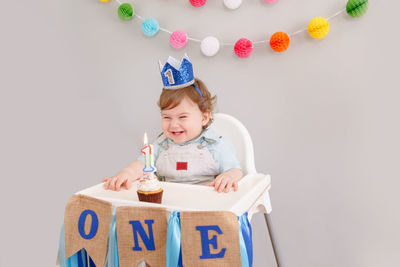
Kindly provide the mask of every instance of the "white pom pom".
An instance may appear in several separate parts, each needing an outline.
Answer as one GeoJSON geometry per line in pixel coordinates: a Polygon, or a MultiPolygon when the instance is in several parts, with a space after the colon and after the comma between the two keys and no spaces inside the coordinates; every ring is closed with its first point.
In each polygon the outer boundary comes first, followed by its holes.
{"type": "Polygon", "coordinates": [[[204,55],[209,56],[214,56],[219,50],[220,45],[218,39],[212,36],[207,36],[209,37],[204,38],[201,43],[201,50],[204,55]]]}
{"type": "Polygon", "coordinates": [[[236,9],[241,5],[242,1],[243,0],[224,0],[224,4],[227,8],[232,9],[236,9]]]}

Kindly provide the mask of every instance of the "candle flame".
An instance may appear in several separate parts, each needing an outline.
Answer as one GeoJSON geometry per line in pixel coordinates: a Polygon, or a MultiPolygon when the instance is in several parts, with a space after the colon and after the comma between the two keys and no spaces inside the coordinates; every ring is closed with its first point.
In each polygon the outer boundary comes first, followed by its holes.
{"type": "Polygon", "coordinates": [[[148,144],[148,139],[146,131],[144,134],[144,140],[143,138],[144,142],[144,145],[147,146],[148,144]]]}

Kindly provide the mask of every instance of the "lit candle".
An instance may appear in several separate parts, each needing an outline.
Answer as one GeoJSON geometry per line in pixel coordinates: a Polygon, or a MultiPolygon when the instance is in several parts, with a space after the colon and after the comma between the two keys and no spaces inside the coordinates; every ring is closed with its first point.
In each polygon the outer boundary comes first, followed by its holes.
{"type": "Polygon", "coordinates": [[[141,151],[144,155],[145,163],[145,167],[143,168],[143,172],[150,173],[154,174],[153,173],[157,170],[156,169],[154,166],[153,149],[153,145],[148,145],[148,140],[146,132],[144,135],[144,143],[145,147],[141,149],[141,151]]]}

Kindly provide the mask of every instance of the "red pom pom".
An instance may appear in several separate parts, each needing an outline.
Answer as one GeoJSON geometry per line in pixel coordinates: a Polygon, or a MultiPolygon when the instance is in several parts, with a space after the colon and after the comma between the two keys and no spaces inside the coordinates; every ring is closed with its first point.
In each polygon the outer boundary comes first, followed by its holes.
{"type": "Polygon", "coordinates": [[[241,58],[245,58],[249,56],[252,52],[253,46],[251,41],[247,39],[243,38],[241,38],[235,43],[234,50],[236,55],[241,58]]]}
{"type": "Polygon", "coordinates": [[[190,2],[192,5],[192,6],[196,7],[200,7],[204,5],[206,2],[206,0],[190,0],[190,2]]]}

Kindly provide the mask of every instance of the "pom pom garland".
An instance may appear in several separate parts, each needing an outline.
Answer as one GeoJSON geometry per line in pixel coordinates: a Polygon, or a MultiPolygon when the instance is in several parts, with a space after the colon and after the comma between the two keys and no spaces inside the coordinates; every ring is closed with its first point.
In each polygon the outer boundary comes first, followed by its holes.
{"type": "Polygon", "coordinates": [[[159,30],[159,24],[156,19],[151,18],[147,18],[149,19],[144,20],[142,24],[142,30],[143,34],[150,37],[155,35],[159,30]]]}
{"type": "Polygon", "coordinates": [[[250,56],[252,52],[253,48],[253,45],[251,41],[245,38],[241,38],[235,43],[234,47],[234,51],[237,56],[241,58],[246,58],[250,56]]]}
{"type": "Polygon", "coordinates": [[[346,11],[350,16],[358,18],[359,17],[363,16],[366,12],[368,8],[369,2],[368,4],[368,0],[349,0],[347,3],[346,7],[346,11]]]}
{"type": "Polygon", "coordinates": [[[207,56],[214,56],[219,51],[220,45],[218,39],[212,36],[208,36],[202,40],[201,45],[200,45],[202,53],[207,56]]]}
{"type": "Polygon", "coordinates": [[[131,20],[133,18],[134,10],[132,6],[128,3],[124,3],[120,5],[118,9],[118,15],[121,20],[126,20],[124,21],[131,20]]]}
{"type": "MultiPolygon", "coordinates": [[[[232,9],[236,9],[241,5],[242,1],[243,0],[224,0],[224,4],[227,8],[232,9]]],[[[204,5],[206,2],[206,0],[189,0],[192,6],[196,7],[200,7],[204,5]]],[[[267,3],[271,4],[277,2],[277,0],[263,0],[267,3]]],[[[105,1],[110,1],[108,0],[103,0],[105,1]]]]}
{"type": "Polygon", "coordinates": [[[176,49],[180,49],[184,47],[186,47],[185,46],[187,42],[187,35],[185,32],[181,31],[178,30],[173,32],[170,37],[170,43],[172,47],[176,49]]]}
{"type": "Polygon", "coordinates": [[[191,5],[195,7],[199,7],[203,6],[206,2],[206,0],[190,0],[191,5]]]}
{"type": "Polygon", "coordinates": [[[227,8],[232,10],[235,9],[236,9],[241,5],[242,1],[243,0],[224,0],[224,4],[227,8]]]}
{"type": "MultiPolygon", "coordinates": [[[[244,38],[240,39],[235,43],[220,43],[218,39],[211,36],[202,39],[189,38],[185,32],[181,31],[172,32],[167,29],[161,28],[156,20],[151,18],[146,20],[139,15],[134,13],[134,8],[128,3],[121,3],[120,0],[115,1],[120,4],[118,8],[118,15],[121,20],[131,20],[133,16],[142,21],[142,31],[145,36],[154,36],[160,30],[170,34],[170,43],[173,48],[177,49],[181,49],[186,46],[188,40],[200,43],[201,52],[206,56],[214,56],[219,50],[221,46],[233,46],[235,54],[241,58],[245,58],[251,55],[253,48],[253,44],[269,43],[265,40],[253,42],[244,38]]],[[[326,18],[320,17],[313,18],[309,23],[307,28],[293,32],[289,35],[283,32],[277,32],[272,35],[269,41],[271,47],[274,51],[281,52],[286,51],[289,46],[291,37],[308,30],[309,35],[313,38],[320,39],[324,38],[329,32],[329,20],[344,12],[353,17],[360,17],[364,15],[368,9],[368,0],[348,0],[346,7],[343,9],[326,18]]],[[[241,4],[242,0],[223,0],[228,8],[236,8],[241,4]]],[[[207,0],[190,0],[193,5],[199,6],[204,4],[207,0]]],[[[278,0],[263,0],[268,3],[273,3],[278,0]]],[[[97,0],[101,2],[109,2],[109,0],[97,0]]]]}
{"type": "Polygon", "coordinates": [[[322,17],[316,17],[311,20],[308,25],[308,29],[309,35],[313,38],[317,39],[321,39],[325,37],[328,34],[329,30],[330,29],[328,20],[322,17]]]}
{"type": "Polygon", "coordinates": [[[287,33],[283,32],[277,32],[273,34],[270,39],[270,45],[273,50],[277,52],[281,52],[285,51],[289,47],[290,41],[290,39],[287,33]]]}

